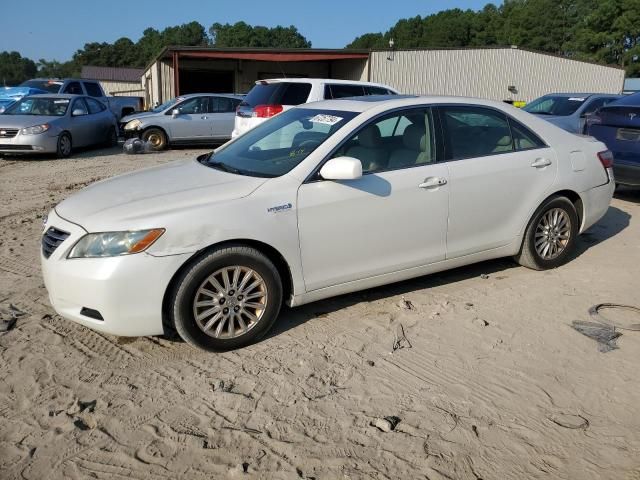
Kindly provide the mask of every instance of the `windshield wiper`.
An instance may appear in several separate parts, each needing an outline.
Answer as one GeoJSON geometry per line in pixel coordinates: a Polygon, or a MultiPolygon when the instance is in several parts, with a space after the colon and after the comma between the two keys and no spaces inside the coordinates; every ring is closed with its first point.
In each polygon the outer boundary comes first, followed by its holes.
{"type": "Polygon", "coordinates": [[[222,162],[216,161],[208,161],[207,160],[206,165],[216,169],[230,173],[237,174],[243,174],[242,171],[236,168],[222,162]]]}

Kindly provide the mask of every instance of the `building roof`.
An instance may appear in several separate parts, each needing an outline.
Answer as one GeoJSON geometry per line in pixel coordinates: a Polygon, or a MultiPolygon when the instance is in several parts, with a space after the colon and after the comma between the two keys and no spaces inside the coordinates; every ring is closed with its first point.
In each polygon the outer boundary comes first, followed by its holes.
{"type": "Polygon", "coordinates": [[[120,82],[139,82],[144,73],[144,69],[134,68],[119,68],[109,67],[87,66],[82,66],[81,78],[85,79],[96,80],[120,82]]]}

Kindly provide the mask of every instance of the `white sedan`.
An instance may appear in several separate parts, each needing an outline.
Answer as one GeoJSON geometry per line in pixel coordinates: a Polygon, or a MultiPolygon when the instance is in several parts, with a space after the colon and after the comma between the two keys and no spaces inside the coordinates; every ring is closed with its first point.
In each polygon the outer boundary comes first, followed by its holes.
{"type": "Polygon", "coordinates": [[[53,307],[64,317],[105,333],[128,336],[156,335],[174,327],[186,342],[215,352],[244,346],[261,338],[276,321],[283,301],[293,306],[507,255],[526,266],[538,270],[558,267],[571,258],[579,234],[599,220],[607,211],[614,189],[611,152],[592,138],[575,136],[529,114],[501,103],[463,98],[395,96],[337,100],[308,104],[286,111],[206,156],[150,168],[94,184],[57,205],[48,216],[42,241],[42,270],[53,307]]]}

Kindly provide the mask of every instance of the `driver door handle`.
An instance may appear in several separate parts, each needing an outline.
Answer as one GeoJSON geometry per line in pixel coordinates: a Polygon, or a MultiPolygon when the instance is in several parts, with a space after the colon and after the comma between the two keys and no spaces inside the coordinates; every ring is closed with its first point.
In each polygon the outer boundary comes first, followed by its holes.
{"type": "Polygon", "coordinates": [[[436,188],[444,185],[447,184],[447,180],[443,178],[437,177],[427,177],[424,181],[423,183],[419,184],[419,188],[427,189],[432,188],[436,188]]]}
{"type": "Polygon", "coordinates": [[[551,160],[550,160],[546,158],[537,158],[531,165],[532,167],[537,168],[543,168],[552,164],[551,160]]]}
{"type": "Polygon", "coordinates": [[[201,116],[201,119],[208,119],[208,117],[206,116],[201,116]]]}

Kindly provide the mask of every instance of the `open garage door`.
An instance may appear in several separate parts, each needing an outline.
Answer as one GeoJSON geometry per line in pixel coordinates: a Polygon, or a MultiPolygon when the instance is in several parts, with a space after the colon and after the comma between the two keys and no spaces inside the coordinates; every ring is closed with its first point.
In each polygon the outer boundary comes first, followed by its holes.
{"type": "Polygon", "coordinates": [[[181,69],[179,73],[179,89],[181,95],[193,93],[234,93],[234,71],[201,70],[181,69]]]}

